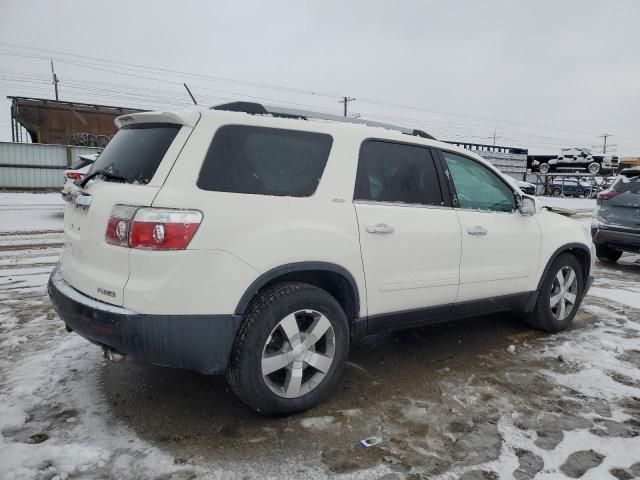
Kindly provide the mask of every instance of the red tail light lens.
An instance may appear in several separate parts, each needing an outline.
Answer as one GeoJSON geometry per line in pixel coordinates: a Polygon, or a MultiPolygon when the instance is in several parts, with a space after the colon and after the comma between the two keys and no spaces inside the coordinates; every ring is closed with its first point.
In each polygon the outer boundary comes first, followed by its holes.
{"type": "Polygon", "coordinates": [[[620,194],[620,192],[616,192],[618,191],[612,189],[608,189],[608,190],[603,191],[598,194],[597,198],[603,200],[608,200],[620,194]]]}
{"type": "Polygon", "coordinates": [[[66,173],[66,177],[73,180],[78,180],[83,178],[84,176],[84,174],[77,172],[72,171],[66,173]]]}
{"type": "Polygon", "coordinates": [[[152,208],[141,208],[117,205],[113,210],[108,223],[106,238],[108,243],[140,249],[163,250],[185,250],[193,238],[199,227],[202,219],[202,213],[194,210],[179,210],[152,208]]]}
{"type": "Polygon", "coordinates": [[[132,206],[116,205],[112,210],[111,215],[108,221],[106,236],[107,243],[122,246],[129,246],[129,233],[131,221],[137,209],[138,208],[132,206]]]}

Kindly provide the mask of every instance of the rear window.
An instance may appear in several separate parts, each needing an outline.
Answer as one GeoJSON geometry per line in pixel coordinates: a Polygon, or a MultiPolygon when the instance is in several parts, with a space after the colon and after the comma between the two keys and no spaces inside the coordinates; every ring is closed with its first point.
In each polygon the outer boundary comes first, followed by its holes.
{"type": "Polygon", "coordinates": [[[73,170],[78,170],[83,168],[93,163],[92,161],[84,159],[80,159],[71,165],[70,169],[73,170]]]}
{"type": "Polygon", "coordinates": [[[636,193],[640,193],[640,171],[633,171],[631,172],[624,172],[619,175],[614,182],[611,188],[616,191],[622,193],[627,192],[636,193]]]}
{"type": "Polygon", "coordinates": [[[312,195],[316,190],[328,159],[332,144],[332,137],[326,134],[280,129],[248,126],[231,125],[221,127],[215,134],[202,166],[197,184],[199,188],[212,191],[281,196],[304,197],[312,195]]]}
{"type": "Polygon", "coordinates": [[[155,173],[162,159],[182,126],[170,124],[136,124],[126,126],[119,130],[97,159],[89,173],[101,170],[123,177],[130,183],[148,184],[155,173]]]}

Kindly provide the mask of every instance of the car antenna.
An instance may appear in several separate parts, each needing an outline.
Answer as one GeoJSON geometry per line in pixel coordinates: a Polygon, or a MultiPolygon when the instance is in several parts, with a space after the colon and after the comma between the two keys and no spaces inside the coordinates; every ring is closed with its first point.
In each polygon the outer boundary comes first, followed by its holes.
{"type": "Polygon", "coordinates": [[[186,83],[183,83],[184,86],[192,100],[194,104],[194,105],[198,105],[196,100],[186,83]]]}

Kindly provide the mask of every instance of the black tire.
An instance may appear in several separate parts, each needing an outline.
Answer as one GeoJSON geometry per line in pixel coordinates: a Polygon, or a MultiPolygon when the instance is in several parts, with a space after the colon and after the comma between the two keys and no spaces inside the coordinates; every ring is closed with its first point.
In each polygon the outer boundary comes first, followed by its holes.
{"type": "Polygon", "coordinates": [[[533,327],[548,332],[555,332],[563,330],[569,327],[575,316],[579,308],[582,299],[584,288],[584,281],[582,268],[576,257],[570,253],[563,253],[554,261],[548,270],[539,290],[537,300],[533,311],[528,314],[526,318],[527,323],[533,327]],[[572,311],[562,320],[558,320],[553,314],[550,304],[553,284],[555,278],[559,271],[565,267],[571,267],[576,274],[577,280],[577,291],[576,302],[572,307],[572,311]]]}
{"type": "Polygon", "coordinates": [[[558,187],[554,187],[552,190],[552,196],[556,197],[560,197],[562,194],[562,189],[558,187]]]}
{"type": "Polygon", "coordinates": [[[623,253],[622,251],[616,250],[606,246],[607,245],[596,245],[596,255],[600,261],[610,263],[614,263],[619,260],[623,253]]]}
{"type": "Polygon", "coordinates": [[[348,356],[350,340],[348,320],[342,308],[335,298],[325,291],[312,285],[301,283],[283,283],[268,288],[258,294],[248,308],[236,338],[229,367],[227,373],[227,378],[231,388],[242,401],[255,411],[267,416],[292,414],[304,411],[320,403],[328,394],[339,380],[348,356]],[[281,320],[292,313],[306,309],[314,310],[322,314],[329,320],[335,336],[335,350],[332,363],[324,377],[311,391],[297,398],[286,398],[279,396],[270,389],[262,375],[261,362],[267,340],[281,320]]]}

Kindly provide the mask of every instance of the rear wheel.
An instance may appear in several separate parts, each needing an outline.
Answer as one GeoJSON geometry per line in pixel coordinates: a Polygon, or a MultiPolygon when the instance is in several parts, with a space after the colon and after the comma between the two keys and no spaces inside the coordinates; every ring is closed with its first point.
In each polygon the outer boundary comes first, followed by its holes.
{"type": "Polygon", "coordinates": [[[541,163],[538,168],[538,171],[543,174],[549,173],[549,172],[551,168],[549,164],[547,163],[541,163]]]}
{"type": "Polygon", "coordinates": [[[339,303],[327,292],[311,285],[299,283],[287,283],[274,286],[259,294],[249,308],[240,329],[236,340],[228,373],[228,379],[231,387],[241,400],[253,409],[265,415],[280,415],[297,413],[312,407],[321,402],[337,382],[344,366],[349,351],[349,330],[347,318],[339,303]]]}
{"type": "Polygon", "coordinates": [[[617,262],[621,257],[623,252],[618,250],[613,249],[604,245],[596,245],[596,255],[598,259],[604,262],[613,263],[617,262]]]}
{"type": "Polygon", "coordinates": [[[557,197],[561,196],[562,194],[562,189],[558,187],[554,187],[552,190],[552,196],[557,197]]]}
{"type": "Polygon", "coordinates": [[[584,281],[581,267],[575,256],[569,253],[562,253],[553,263],[549,269],[542,283],[534,309],[527,317],[527,322],[534,327],[550,332],[559,331],[565,329],[571,324],[579,306],[584,286],[584,281]]]}

